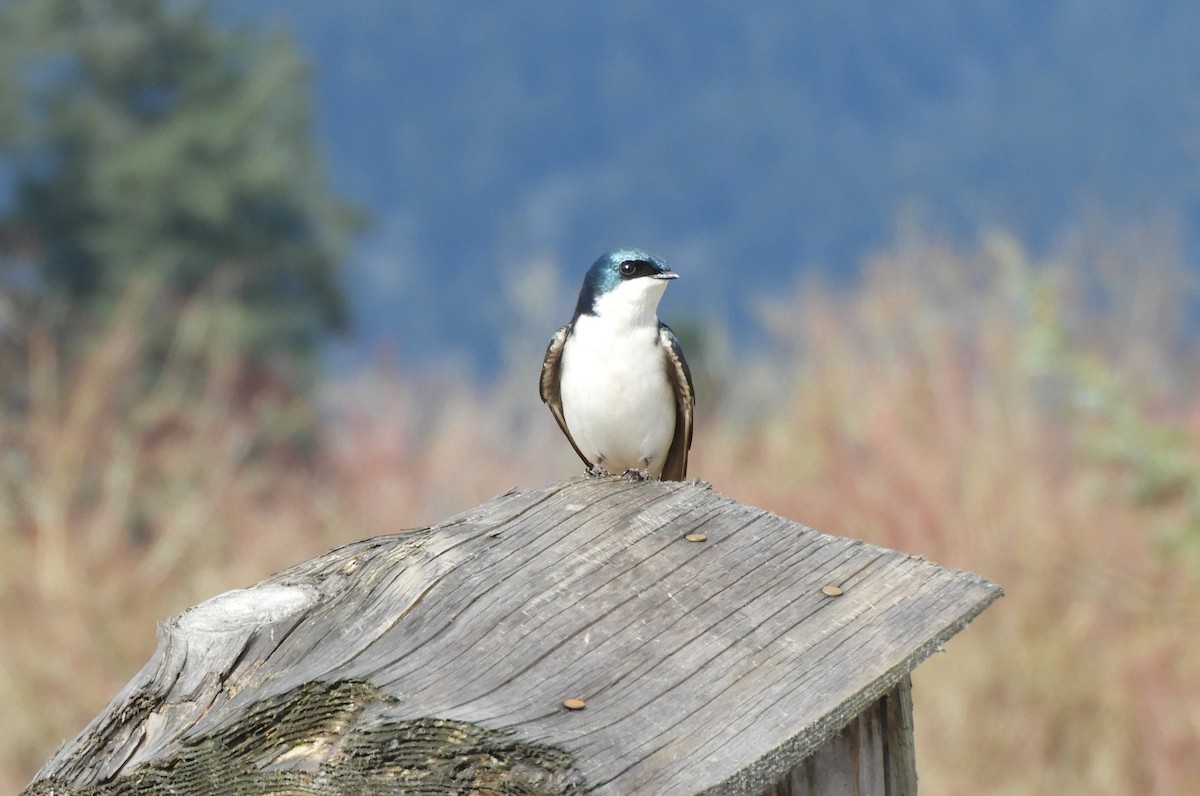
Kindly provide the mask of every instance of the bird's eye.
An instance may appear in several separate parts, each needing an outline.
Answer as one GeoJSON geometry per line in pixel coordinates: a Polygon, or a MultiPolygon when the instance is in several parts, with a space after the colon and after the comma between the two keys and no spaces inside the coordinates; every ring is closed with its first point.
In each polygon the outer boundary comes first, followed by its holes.
{"type": "Polygon", "coordinates": [[[636,270],[636,263],[632,261],[626,261],[621,264],[620,271],[623,275],[628,276],[633,275],[636,270]]]}

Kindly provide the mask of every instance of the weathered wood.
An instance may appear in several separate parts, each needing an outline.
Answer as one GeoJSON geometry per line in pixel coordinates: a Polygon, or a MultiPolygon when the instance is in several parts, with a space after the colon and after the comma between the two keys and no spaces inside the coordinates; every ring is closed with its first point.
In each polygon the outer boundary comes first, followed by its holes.
{"type": "MultiPolygon", "coordinates": [[[[912,716],[886,697],[922,661],[1001,594],[998,587],[980,578],[850,539],[827,536],[770,513],[737,503],[698,483],[578,479],[544,488],[507,494],[434,527],[354,543],[280,573],[255,587],[221,595],[163,624],[155,656],[96,720],[45,764],[28,793],[143,793],[176,792],[435,793],[760,793],[785,781],[802,762],[872,705],[856,731],[885,739],[912,716]],[[567,697],[586,701],[582,711],[563,708],[567,697]],[[706,542],[685,541],[691,532],[704,533],[706,542]],[[839,597],[821,592],[830,584],[843,590],[839,597]]],[[[881,760],[890,770],[904,745],[892,740],[881,760]]]]}
{"type": "Polygon", "coordinates": [[[911,680],[906,676],[881,698],[858,714],[844,727],[786,774],[783,780],[763,790],[763,796],[916,796],[916,778],[911,716],[911,680]],[[907,723],[897,720],[905,705],[909,706],[907,723]]]}
{"type": "Polygon", "coordinates": [[[917,792],[917,778],[914,735],[913,708],[910,677],[906,675],[897,687],[884,698],[884,719],[887,725],[884,737],[886,745],[885,758],[887,769],[887,793],[891,796],[914,796],[917,792]]]}

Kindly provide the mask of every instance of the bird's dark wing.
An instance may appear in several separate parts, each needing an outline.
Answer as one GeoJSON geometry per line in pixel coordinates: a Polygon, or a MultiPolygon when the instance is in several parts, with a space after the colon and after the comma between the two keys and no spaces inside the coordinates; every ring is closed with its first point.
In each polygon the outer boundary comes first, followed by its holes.
{"type": "Polygon", "coordinates": [[[659,332],[659,341],[666,355],[666,374],[674,393],[676,405],[676,418],[675,433],[665,461],[661,477],[664,480],[684,480],[686,476],[688,454],[692,441],[693,415],[695,396],[690,370],[676,336],[667,325],[660,323],[659,332]]]}
{"type": "Polygon", "coordinates": [[[573,438],[568,428],[563,411],[560,388],[561,359],[565,343],[571,333],[571,323],[560,328],[553,336],[547,349],[541,371],[539,389],[541,400],[548,405],[561,430],[586,466],[590,467],[591,463],[582,452],[573,438]]]}

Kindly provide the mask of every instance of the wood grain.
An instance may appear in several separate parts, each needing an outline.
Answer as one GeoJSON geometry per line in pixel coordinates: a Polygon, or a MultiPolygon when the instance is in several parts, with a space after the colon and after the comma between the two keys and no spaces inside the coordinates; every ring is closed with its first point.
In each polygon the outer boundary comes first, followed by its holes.
{"type": "MultiPolygon", "coordinates": [[[[348,767],[382,793],[413,770],[437,793],[437,776],[393,761],[416,727],[451,727],[470,742],[459,776],[494,777],[522,770],[532,789],[496,792],[563,793],[759,793],[785,780],[789,772],[907,678],[909,672],[1001,594],[1000,589],[982,578],[847,538],[828,536],[719,494],[705,484],[582,478],[535,490],[511,492],[436,526],[358,542],[284,571],[253,588],[221,595],[163,624],[156,655],[96,720],[46,764],[29,793],[72,793],[168,766],[181,756],[229,743],[228,734],[265,709],[282,726],[301,720],[287,702],[306,697],[320,716],[289,741],[258,751],[250,739],[239,769],[293,774],[321,794],[320,783],[348,767]],[[491,743],[504,754],[495,772],[482,762],[491,743]],[[347,757],[347,738],[370,752],[347,757]],[[584,710],[564,709],[567,698],[583,699],[584,710]],[[832,598],[821,591],[831,584],[843,591],[832,598]],[[706,535],[702,543],[683,539],[693,532],[706,535]],[[340,688],[358,696],[330,698],[340,688]]],[[[875,721],[897,721],[891,710],[875,721]]]]}

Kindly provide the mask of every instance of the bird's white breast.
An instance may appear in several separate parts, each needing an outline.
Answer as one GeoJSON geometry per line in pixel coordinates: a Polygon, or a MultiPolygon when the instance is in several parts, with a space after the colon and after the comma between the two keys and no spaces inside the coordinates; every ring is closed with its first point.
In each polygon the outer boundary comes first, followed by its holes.
{"type": "Polygon", "coordinates": [[[565,419],[574,439],[589,460],[602,463],[609,472],[620,473],[627,469],[648,467],[652,475],[659,477],[674,434],[675,406],[673,391],[666,377],[664,352],[659,342],[658,324],[651,305],[652,323],[629,324],[624,316],[583,315],[576,319],[572,333],[563,350],[560,390],[565,419]]]}

